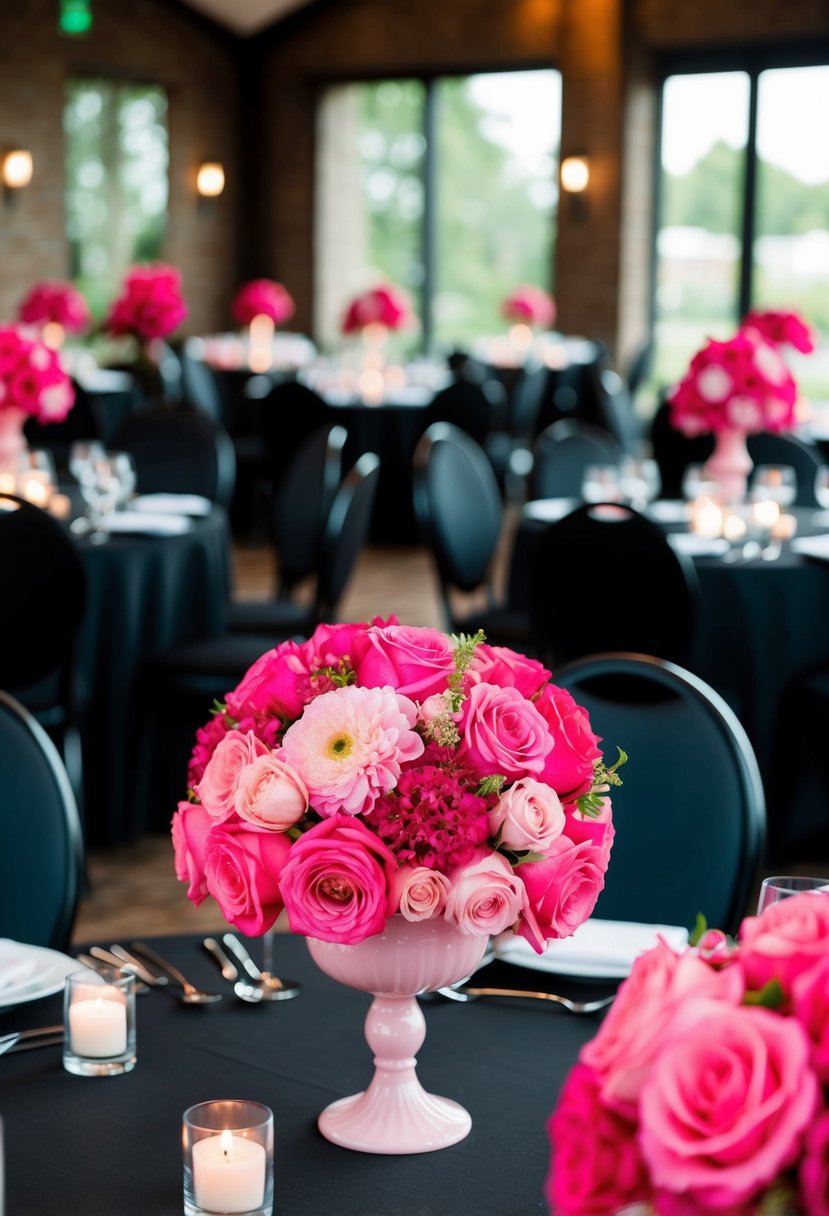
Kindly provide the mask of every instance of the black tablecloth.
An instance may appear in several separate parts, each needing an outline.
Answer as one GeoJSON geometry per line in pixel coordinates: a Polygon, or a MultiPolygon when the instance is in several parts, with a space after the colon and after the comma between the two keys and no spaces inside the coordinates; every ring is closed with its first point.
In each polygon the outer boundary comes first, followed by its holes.
{"type": "MultiPolygon", "coordinates": [[[[481,1000],[471,1005],[424,1003],[427,1032],[417,1071],[426,1089],[460,1101],[472,1114],[472,1134],[456,1146],[428,1154],[396,1157],[358,1153],[331,1145],[316,1130],[316,1116],[332,1100],[365,1089],[373,1070],[362,1027],[371,997],[338,985],[314,967],[302,938],[279,937],[276,943],[276,969],[303,981],[305,991],[293,1000],[265,1006],[244,1005],[229,994],[217,1005],[186,1008],[165,992],[155,991],[137,999],[138,1064],[132,1073],[116,1078],[80,1078],[63,1072],[58,1047],[0,1057],[0,1112],[5,1123],[8,1216],[177,1216],[182,1212],[181,1115],[190,1104],[218,1098],[246,1098],[271,1106],[275,1123],[275,1214],[293,1216],[522,1216],[546,1212],[542,1188],[549,1158],[545,1122],[581,1045],[597,1031],[597,1017],[579,1017],[542,1003],[481,1000]]],[[[197,982],[229,991],[195,938],[154,943],[197,982]]],[[[61,1021],[61,999],[54,997],[0,1014],[0,1032],[61,1021]]],[[[534,986],[536,975],[496,963],[512,982],[518,974],[534,986]]]]}
{"type": "Polygon", "coordinates": [[[189,532],[174,536],[112,535],[105,544],[95,545],[82,538],[77,542],[88,580],[87,603],[80,637],[78,666],[83,714],[85,813],[89,843],[97,844],[124,842],[141,834],[148,824],[147,807],[140,805],[135,775],[136,745],[140,724],[140,674],[144,662],[176,646],[222,634],[226,625],[230,581],[228,517],[216,507],[208,518],[194,520],[189,532]]]}

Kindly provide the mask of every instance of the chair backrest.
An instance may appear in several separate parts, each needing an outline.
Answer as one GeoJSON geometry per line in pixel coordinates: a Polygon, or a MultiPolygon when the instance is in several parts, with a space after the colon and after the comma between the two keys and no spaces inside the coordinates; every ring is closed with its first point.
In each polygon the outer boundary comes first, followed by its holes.
{"type": "Polygon", "coordinates": [[[584,504],[562,519],[548,525],[533,543],[530,567],[530,606],[532,635],[537,652],[556,668],[560,662],[606,650],[636,651],[687,664],[692,661],[699,594],[696,573],[690,559],[674,550],[661,530],[634,509],[616,504],[584,504]]]}
{"type": "Polygon", "coordinates": [[[280,596],[288,596],[294,587],[318,568],[324,531],[340,482],[342,470],[342,454],[347,436],[345,428],[328,424],[313,432],[301,443],[281,481],[274,503],[273,520],[273,534],[278,556],[280,596]]]}
{"type": "MultiPolygon", "coordinates": [[[[747,445],[755,469],[760,465],[787,465],[795,468],[796,484],[795,506],[813,507],[819,505],[815,490],[815,483],[818,470],[825,464],[816,446],[807,444],[796,436],[783,434],[761,433],[748,436],[747,445]]],[[[752,483],[753,469],[748,481],[749,487],[752,483]]]]}
{"type": "Polygon", "coordinates": [[[181,387],[183,399],[192,407],[199,410],[215,420],[224,423],[225,419],[225,404],[218,378],[214,370],[201,359],[195,356],[185,345],[180,355],[181,375],[181,387]]]}
{"type": "Polygon", "coordinates": [[[40,508],[13,496],[1,496],[0,501],[0,565],[4,572],[0,597],[0,687],[22,689],[56,672],[68,682],[74,657],[74,649],[86,602],[86,580],[83,565],[73,542],[60,524],[40,508]]]}
{"type": "Polygon", "coordinates": [[[742,725],[721,697],[700,679],[677,666],[643,655],[608,654],[591,656],[559,669],[555,677],[589,713],[592,727],[602,739],[606,757],[613,761],[617,745],[627,751],[630,761],[620,770],[623,786],[613,792],[615,836],[606,883],[595,910],[597,918],[693,926],[698,912],[705,915],[710,925],[733,932],[746,910],[765,843],[765,800],[756,759],[742,725]]]}
{"type": "Polygon", "coordinates": [[[506,395],[502,385],[491,379],[479,383],[464,378],[457,380],[437,393],[423,414],[423,433],[436,422],[449,422],[483,445],[487,435],[493,430],[500,429],[506,409],[506,395]]]}
{"type": "Polygon", "coordinates": [[[583,477],[586,467],[597,464],[617,465],[622,457],[622,449],[612,435],[595,424],[578,420],[562,419],[548,426],[536,439],[533,451],[533,463],[530,477],[529,492],[531,498],[581,497],[583,477]]]}
{"type": "Polygon", "coordinates": [[[318,620],[333,619],[358,557],[367,539],[380,471],[380,459],[375,453],[364,453],[344,478],[334,498],[325,527],[317,585],[316,608],[318,620]]]}
{"type": "Polygon", "coordinates": [[[135,460],[137,475],[137,488],[140,493],[165,492],[199,494],[226,508],[230,506],[233,495],[236,469],[233,445],[229,435],[217,421],[194,409],[152,406],[132,412],[119,428],[112,442],[113,447],[131,452],[135,460]]]}
{"type": "Polygon", "coordinates": [[[548,375],[548,367],[538,364],[527,364],[519,373],[508,402],[507,423],[506,429],[514,439],[529,442],[534,434],[547,387],[548,375]]]}
{"type": "Polygon", "coordinates": [[[278,487],[302,441],[310,434],[321,427],[336,421],[335,411],[312,389],[294,380],[286,380],[275,385],[259,404],[260,429],[266,448],[274,485],[278,487]]]}
{"type": "Polygon", "coordinates": [[[503,506],[497,481],[486,454],[470,436],[450,423],[439,422],[432,425],[419,440],[414,457],[414,502],[416,515],[425,542],[431,551],[436,565],[447,621],[452,625],[453,617],[449,595],[450,587],[468,593],[487,583],[491,562],[503,529],[503,506]]]}
{"type": "Polygon", "coordinates": [[[63,949],[67,948],[76,910],[82,861],[81,827],[70,783],[54,745],[32,715],[7,693],[0,692],[0,834],[0,854],[3,860],[3,880],[0,884],[0,936],[37,945],[63,949]]]}
{"type": "Polygon", "coordinates": [[[609,367],[596,363],[587,369],[587,376],[594,399],[595,416],[593,420],[610,433],[626,453],[635,454],[642,438],[642,424],[635,413],[628,388],[616,371],[609,367]]]}
{"type": "Polygon", "coordinates": [[[659,465],[662,497],[675,499],[683,497],[682,485],[683,477],[688,464],[703,464],[713,452],[714,440],[710,434],[687,437],[672,425],[670,419],[670,405],[664,400],[658,408],[652,420],[649,438],[654,457],[659,465]]]}

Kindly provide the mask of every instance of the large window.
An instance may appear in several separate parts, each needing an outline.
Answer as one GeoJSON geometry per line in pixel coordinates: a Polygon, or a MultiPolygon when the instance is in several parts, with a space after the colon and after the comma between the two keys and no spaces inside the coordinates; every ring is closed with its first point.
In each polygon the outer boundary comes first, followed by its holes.
{"type": "Polygon", "coordinates": [[[153,260],[162,254],[166,223],[168,191],[168,142],[166,122],[167,97],[160,87],[123,84],[106,79],[74,79],[68,84],[64,114],[66,158],[66,219],[73,277],[88,298],[94,314],[101,315],[114,294],[125,269],[133,262],[153,260]]]}
{"type": "Polygon", "coordinates": [[[326,91],[319,110],[315,249],[317,333],[324,342],[335,342],[340,315],[349,297],[383,276],[408,290],[421,325],[411,344],[448,346],[465,343],[500,330],[499,303],[512,288],[524,281],[551,290],[561,98],[560,75],[553,70],[457,76],[426,81],[411,79],[333,86],[326,91]]]}
{"type": "Polygon", "coordinates": [[[707,336],[727,337],[750,306],[797,309],[817,330],[820,346],[815,355],[791,359],[802,390],[812,396],[829,397],[829,152],[824,117],[829,108],[829,66],[811,66],[675,75],[666,79],[663,95],[662,154],[662,206],[657,241],[656,339],[656,378],[663,385],[683,374],[689,358],[707,336]]]}

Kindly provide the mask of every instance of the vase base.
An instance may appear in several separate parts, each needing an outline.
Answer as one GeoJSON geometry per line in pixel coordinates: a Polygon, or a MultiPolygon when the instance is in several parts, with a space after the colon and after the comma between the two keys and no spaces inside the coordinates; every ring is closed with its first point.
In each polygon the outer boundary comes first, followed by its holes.
{"type": "Polygon", "coordinates": [[[404,1092],[384,1090],[379,1093],[371,1087],[366,1091],[334,1102],[323,1111],[318,1120],[319,1130],[326,1139],[342,1147],[361,1152],[390,1155],[425,1153],[448,1147],[463,1140],[471,1131],[471,1117],[464,1108],[452,1100],[427,1093],[418,1085],[414,1089],[407,1085],[404,1092]]]}

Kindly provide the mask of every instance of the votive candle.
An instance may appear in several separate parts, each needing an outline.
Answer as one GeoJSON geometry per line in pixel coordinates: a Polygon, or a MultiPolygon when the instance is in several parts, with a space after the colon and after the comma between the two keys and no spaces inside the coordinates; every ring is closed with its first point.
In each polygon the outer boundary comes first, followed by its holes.
{"type": "Polygon", "coordinates": [[[262,1145],[225,1129],[221,1134],[195,1142],[192,1149],[194,1197],[197,1207],[209,1212],[236,1213],[252,1212],[262,1205],[265,1193],[266,1153],[262,1145]]]}

